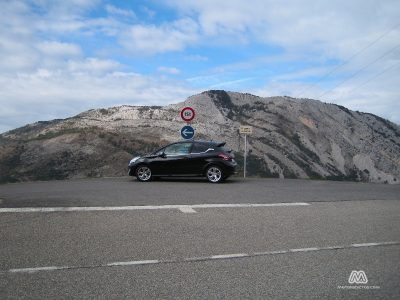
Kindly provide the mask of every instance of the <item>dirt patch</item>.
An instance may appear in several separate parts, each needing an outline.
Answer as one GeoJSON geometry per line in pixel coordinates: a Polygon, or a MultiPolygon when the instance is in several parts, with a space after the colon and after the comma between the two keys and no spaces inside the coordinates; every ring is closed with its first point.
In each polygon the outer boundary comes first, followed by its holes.
{"type": "Polygon", "coordinates": [[[314,120],[308,118],[302,117],[300,115],[299,119],[301,122],[303,124],[309,128],[312,129],[316,129],[316,126],[314,120]]]}

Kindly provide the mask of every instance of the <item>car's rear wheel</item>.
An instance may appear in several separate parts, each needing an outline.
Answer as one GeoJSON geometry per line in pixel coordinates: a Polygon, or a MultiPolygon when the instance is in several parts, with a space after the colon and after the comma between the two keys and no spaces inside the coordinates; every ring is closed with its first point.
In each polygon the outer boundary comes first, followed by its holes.
{"type": "Polygon", "coordinates": [[[148,166],[144,165],[142,165],[138,167],[136,171],[136,176],[139,181],[143,182],[147,182],[151,180],[152,178],[152,174],[151,170],[148,166]]]}
{"type": "Polygon", "coordinates": [[[220,167],[213,165],[208,168],[206,172],[206,176],[210,183],[219,183],[223,181],[224,176],[223,171],[220,167]]]}

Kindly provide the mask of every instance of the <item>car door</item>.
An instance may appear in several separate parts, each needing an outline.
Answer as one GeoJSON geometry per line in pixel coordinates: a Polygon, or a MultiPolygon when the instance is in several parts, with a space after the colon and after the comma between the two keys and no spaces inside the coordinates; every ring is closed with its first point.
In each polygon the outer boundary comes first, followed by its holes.
{"type": "Polygon", "coordinates": [[[149,156],[149,164],[152,171],[153,175],[165,175],[166,173],[166,164],[167,162],[163,156],[163,155],[165,148],[163,148],[161,149],[149,156]]]}
{"type": "Polygon", "coordinates": [[[206,166],[207,162],[206,160],[209,156],[208,151],[213,150],[209,144],[205,143],[194,142],[193,145],[191,153],[190,162],[192,173],[192,174],[201,175],[204,171],[204,167],[206,166]]]}
{"type": "Polygon", "coordinates": [[[192,142],[184,142],[182,143],[178,143],[167,146],[164,150],[163,167],[164,173],[167,175],[180,175],[191,174],[190,157],[190,153],[192,146],[192,142]]]}

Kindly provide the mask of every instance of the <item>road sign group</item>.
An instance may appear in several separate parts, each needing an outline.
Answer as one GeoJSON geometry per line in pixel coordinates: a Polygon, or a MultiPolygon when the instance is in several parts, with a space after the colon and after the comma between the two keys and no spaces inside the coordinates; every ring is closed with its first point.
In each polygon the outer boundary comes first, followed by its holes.
{"type": "MultiPolygon", "coordinates": [[[[193,120],[195,116],[195,112],[193,108],[189,107],[186,107],[182,109],[180,114],[183,121],[188,122],[192,121],[193,120]]],[[[183,139],[191,139],[194,137],[194,133],[195,131],[193,127],[188,124],[184,126],[183,126],[181,130],[181,135],[183,139]]]]}

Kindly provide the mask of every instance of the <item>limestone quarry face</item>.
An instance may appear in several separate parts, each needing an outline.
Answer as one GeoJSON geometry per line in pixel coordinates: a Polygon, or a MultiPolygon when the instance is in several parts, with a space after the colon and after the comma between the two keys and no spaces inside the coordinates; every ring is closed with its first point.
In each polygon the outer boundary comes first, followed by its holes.
{"type": "Polygon", "coordinates": [[[194,107],[197,117],[192,121],[196,139],[225,141],[235,152],[240,164],[244,153],[243,137],[239,135],[239,125],[253,125],[253,134],[248,137],[250,152],[248,170],[250,175],[284,178],[303,178],[362,181],[388,183],[400,183],[400,126],[372,114],[356,112],[341,106],[308,99],[296,99],[288,97],[276,97],[262,98],[249,94],[220,91],[208,91],[190,97],[183,102],[163,107],[124,106],[90,110],[71,118],[31,124],[0,135],[0,182],[45,179],[57,179],[93,176],[118,176],[126,174],[127,162],[132,156],[149,152],[169,142],[180,140],[180,128],[185,124],[180,118],[180,110],[186,106],[194,107]]]}

